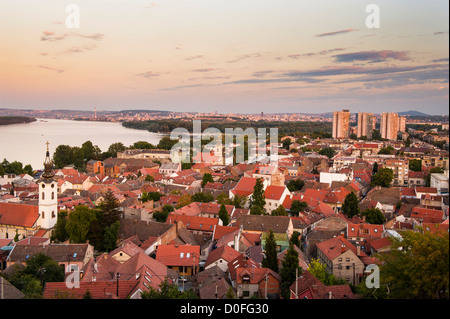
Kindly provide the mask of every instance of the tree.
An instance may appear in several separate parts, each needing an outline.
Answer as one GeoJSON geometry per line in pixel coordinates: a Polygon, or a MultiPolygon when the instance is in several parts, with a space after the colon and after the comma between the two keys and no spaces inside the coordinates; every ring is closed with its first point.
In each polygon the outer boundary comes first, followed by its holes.
{"type": "Polygon", "coordinates": [[[157,148],[167,150],[171,150],[173,146],[177,143],[178,143],[178,140],[173,140],[169,138],[171,137],[164,136],[159,142],[157,146],[157,148]]]}
{"type": "Polygon", "coordinates": [[[380,267],[380,288],[375,291],[362,287],[362,285],[358,286],[365,296],[370,298],[375,297],[379,298],[400,299],[449,299],[449,236],[448,232],[439,232],[435,233],[420,231],[406,231],[402,233],[402,239],[392,238],[391,250],[378,256],[382,263],[380,267]]]}
{"type": "Polygon", "coordinates": [[[193,202],[190,195],[188,194],[184,194],[179,200],[177,204],[177,209],[178,209],[187,205],[193,202]]]}
{"type": "Polygon", "coordinates": [[[376,174],[378,171],[378,163],[376,162],[374,162],[372,170],[372,174],[376,174]]]}
{"type": "Polygon", "coordinates": [[[139,142],[135,142],[130,148],[135,149],[155,149],[156,147],[152,144],[146,141],[137,141],[139,142]]]}
{"type": "Polygon", "coordinates": [[[105,227],[108,227],[120,219],[120,213],[118,209],[119,205],[119,203],[114,194],[111,190],[109,190],[105,193],[104,197],[104,201],[98,206],[103,214],[102,219],[102,221],[105,227]]]}
{"type": "Polygon", "coordinates": [[[417,159],[413,159],[409,160],[409,170],[416,172],[418,172],[422,171],[422,161],[417,159]]]}
{"type": "Polygon", "coordinates": [[[89,208],[89,207],[80,205],[75,208],[73,212],[70,213],[66,226],[66,230],[69,236],[70,242],[75,243],[85,243],[86,241],[87,235],[89,231],[91,222],[96,219],[95,210],[89,208]]]}
{"type": "Polygon", "coordinates": [[[213,195],[200,192],[195,194],[191,196],[192,202],[200,202],[205,203],[212,202],[214,199],[213,195]]]}
{"type": "Polygon", "coordinates": [[[153,219],[154,217],[157,222],[162,222],[162,223],[166,222],[167,218],[170,213],[170,212],[174,211],[174,208],[170,205],[166,204],[162,207],[162,211],[158,211],[153,214],[153,219]]]}
{"type": "Polygon", "coordinates": [[[304,181],[299,178],[298,179],[292,180],[289,181],[287,185],[288,190],[292,192],[301,190],[302,189],[304,185],[304,181]]]}
{"type": "Polygon", "coordinates": [[[113,250],[117,247],[118,233],[120,227],[120,223],[121,222],[117,221],[105,229],[104,238],[104,249],[108,252],[112,251],[113,250]]]}
{"type": "Polygon", "coordinates": [[[394,150],[394,148],[393,147],[389,145],[389,146],[382,148],[379,150],[378,154],[391,155],[394,150]]]}
{"type": "Polygon", "coordinates": [[[320,281],[327,286],[335,285],[339,285],[346,284],[346,283],[345,279],[339,279],[334,276],[334,275],[329,273],[326,268],[326,265],[321,263],[318,259],[314,259],[313,257],[308,267],[308,271],[313,275],[320,281]]]}
{"type": "Polygon", "coordinates": [[[367,223],[371,224],[375,224],[382,225],[386,220],[386,219],[384,215],[379,208],[370,208],[361,213],[362,216],[365,216],[366,220],[367,223]]]}
{"type": "Polygon", "coordinates": [[[284,207],[282,206],[284,205],[280,205],[280,206],[276,208],[276,209],[272,211],[271,215],[274,216],[286,216],[288,215],[284,207]]]}
{"type": "Polygon", "coordinates": [[[213,183],[214,181],[211,173],[205,173],[202,178],[202,182],[201,186],[202,188],[206,186],[205,185],[209,182],[213,183]]]}
{"type": "Polygon", "coordinates": [[[148,192],[143,192],[142,196],[141,197],[141,201],[144,203],[151,200],[156,201],[160,200],[160,199],[162,196],[162,194],[158,192],[152,192],[146,193],[148,192]]]}
{"type": "Polygon", "coordinates": [[[333,156],[334,158],[335,152],[336,154],[335,150],[330,147],[325,147],[327,148],[323,148],[318,152],[320,155],[324,155],[331,159],[333,156]]]}
{"type": "Polygon", "coordinates": [[[264,212],[264,207],[266,203],[264,196],[264,190],[263,179],[259,177],[256,181],[254,188],[250,210],[251,215],[256,213],[261,214],[261,212],[264,212]]]}
{"type": "Polygon", "coordinates": [[[226,226],[229,224],[230,218],[230,217],[227,210],[225,205],[223,203],[220,207],[219,212],[219,217],[222,221],[223,225],[226,226]]]}
{"type": "Polygon", "coordinates": [[[282,293],[286,299],[289,298],[289,287],[295,282],[296,278],[296,274],[300,275],[302,271],[301,267],[299,265],[299,256],[293,244],[290,244],[285,256],[282,262],[282,267],[280,271],[281,281],[282,293]]]}
{"type": "Polygon", "coordinates": [[[291,204],[291,206],[290,210],[292,213],[292,215],[297,216],[299,215],[299,212],[303,212],[308,206],[308,205],[306,202],[297,200],[293,200],[291,204]]]}
{"type": "Polygon", "coordinates": [[[377,173],[372,176],[372,179],[370,184],[372,187],[377,186],[385,187],[389,187],[394,177],[394,174],[392,169],[388,168],[380,168],[377,173]]]}
{"type": "Polygon", "coordinates": [[[52,241],[63,242],[69,239],[69,236],[66,229],[67,219],[67,215],[68,217],[67,211],[61,210],[58,214],[57,222],[56,222],[55,226],[51,239],[52,241]]]}
{"type": "Polygon", "coordinates": [[[68,165],[73,164],[72,161],[72,148],[68,145],[59,145],[55,150],[55,151],[53,155],[53,163],[56,168],[62,168],[68,165]]]}
{"type": "Polygon", "coordinates": [[[298,231],[294,231],[292,235],[291,236],[289,243],[298,246],[296,247],[301,247],[301,244],[300,239],[301,235],[298,231]]]}
{"type": "Polygon", "coordinates": [[[141,293],[141,298],[144,299],[196,299],[200,298],[193,292],[192,288],[187,291],[183,292],[179,291],[177,285],[173,283],[169,283],[166,278],[159,286],[157,290],[151,286],[150,286],[149,290],[141,293]]]}
{"type": "Polygon", "coordinates": [[[110,145],[107,152],[110,157],[117,157],[117,153],[119,152],[123,152],[126,149],[122,142],[117,142],[110,145]]]}
{"type": "Polygon", "coordinates": [[[345,198],[341,208],[341,212],[346,216],[350,218],[354,216],[359,215],[360,212],[358,203],[358,199],[355,194],[354,192],[350,192],[345,198]]]}
{"type": "Polygon", "coordinates": [[[229,198],[228,194],[226,193],[220,193],[216,198],[217,203],[219,204],[232,205],[232,201],[229,198]]]}
{"type": "Polygon", "coordinates": [[[264,250],[264,256],[262,262],[262,267],[265,268],[269,268],[278,273],[277,248],[277,246],[274,234],[272,230],[270,230],[268,235],[266,239],[264,250]]]}

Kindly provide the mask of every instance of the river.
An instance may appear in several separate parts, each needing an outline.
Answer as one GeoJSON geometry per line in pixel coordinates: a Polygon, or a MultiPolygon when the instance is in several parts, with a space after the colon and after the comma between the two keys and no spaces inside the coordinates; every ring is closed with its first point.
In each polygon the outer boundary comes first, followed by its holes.
{"type": "Polygon", "coordinates": [[[110,145],[116,142],[122,142],[125,146],[129,146],[138,141],[146,141],[156,145],[164,135],[141,130],[129,129],[116,122],[104,122],[82,121],[51,119],[38,119],[34,122],[25,124],[0,125],[0,163],[5,158],[10,162],[17,161],[22,162],[24,166],[29,164],[35,169],[42,169],[46,150],[46,143],[48,140],[50,153],[52,155],[58,145],[64,144],[72,147],[76,146],[80,147],[85,142],[89,140],[100,148],[103,152],[107,150],[110,145]]]}

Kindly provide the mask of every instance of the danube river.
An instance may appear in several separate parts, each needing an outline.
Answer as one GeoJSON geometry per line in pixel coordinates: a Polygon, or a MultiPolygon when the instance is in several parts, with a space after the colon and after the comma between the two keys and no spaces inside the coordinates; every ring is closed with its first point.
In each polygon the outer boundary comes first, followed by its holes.
{"type": "Polygon", "coordinates": [[[125,128],[120,123],[112,122],[76,121],[69,120],[47,119],[37,119],[37,121],[26,124],[0,125],[0,163],[5,158],[10,162],[17,161],[22,162],[24,166],[30,164],[35,169],[42,169],[46,150],[46,143],[48,140],[50,153],[52,155],[58,145],[64,144],[72,147],[76,146],[80,147],[85,142],[89,140],[100,148],[102,152],[106,151],[111,144],[117,142],[122,142],[125,146],[129,146],[138,141],[146,141],[156,145],[164,135],[141,130],[125,128]]]}

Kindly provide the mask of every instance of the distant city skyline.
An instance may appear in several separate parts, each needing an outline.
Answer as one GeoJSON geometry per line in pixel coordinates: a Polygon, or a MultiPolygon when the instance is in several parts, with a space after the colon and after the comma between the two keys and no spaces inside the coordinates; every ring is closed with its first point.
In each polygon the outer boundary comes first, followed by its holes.
{"type": "Polygon", "coordinates": [[[355,0],[344,1],[254,0],[233,1],[211,0],[133,0],[123,1],[81,0],[43,1],[18,0],[0,2],[0,108],[52,110],[58,109],[112,111],[145,109],[178,112],[208,112],[249,114],[300,113],[318,114],[348,109],[351,113],[368,112],[372,113],[417,111],[432,115],[448,115],[449,91],[449,30],[449,2],[440,0],[424,1],[413,0],[379,1],[375,3],[380,8],[380,28],[367,28],[367,3],[355,0]],[[65,11],[69,4],[78,5],[80,12],[80,28],[69,29],[64,22],[71,13],[65,11]]]}

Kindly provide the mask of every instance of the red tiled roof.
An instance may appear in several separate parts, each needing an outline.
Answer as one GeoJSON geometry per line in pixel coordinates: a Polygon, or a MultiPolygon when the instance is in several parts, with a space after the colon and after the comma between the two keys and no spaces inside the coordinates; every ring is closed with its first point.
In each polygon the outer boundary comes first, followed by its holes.
{"type": "Polygon", "coordinates": [[[167,266],[198,266],[200,257],[200,246],[184,245],[158,245],[156,255],[156,260],[167,266]]]}
{"type": "Polygon", "coordinates": [[[232,260],[238,256],[238,255],[242,255],[239,252],[227,245],[224,245],[211,251],[209,254],[205,264],[205,267],[211,264],[220,259],[223,259],[228,262],[232,260]]]}
{"type": "Polygon", "coordinates": [[[89,291],[93,299],[125,299],[130,296],[138,282],[130,280],[124,281],[119,281],[118,297],[116,296],[117,286],[117,281],[100,281],[86,282],[80,281],[80,288],[68,288],[65,282],[47,282],[43,293],[44,299],[53,299],[61,296],[64,298],[71,298],[81,299],[87,291],[89,291]]]}
{"type": "Polygon", "coordinates": [[[382,225],[377,225],[364,223],[356,224],[352,223],[348,223],[347,228],[347,237],[352,237],[373,238],[381,238],[384,231],[384,226],[382,225]]]}
{"type": "Polygon", "coordinates": [[[240,196],[248,196],[252,194],[256,183],[256,178],[250,177],[242,177],[238,183],[235,187],[231,192],[236,195],[236,194],[240,196]]]}
{"type": "Polygon", "coordinates": [[[266,189],[264,193],[264,195],[266,199],[275,200],[280,200],[283,193],[286,189],[286,187],[284,186],[269,185],[266,189]]]}
{"type": "Polygon", "coordinates": [[[11,203],[0,203],[0,224],[6,225],[26,227],[31,228],[35,224],[39,217],[39,207],[37,206],[23,204],[11,203]]]}
{"type": "Polygon", "coordinates": [[[215,240],[219,239],[224,236],[235,231],[241,229],[238,227],[233,227],[217,225],[216,224],[214,232],[214,236],[213,240],[215,240]]]}
{"type": "MultiPolygon", "coordinates": [[[[356,256],[357,248],[346,239],[342,236],[338,236],[322,242],[321,242],[316,245],[318,250],[322,251],[329,260],[333,260],[344,252],[350,249],[356,256]]],[[[361,249],[361,256],[366,256],[365,252],[361,249]]]]}
{"type": "Polygon", "coordinates": [[[208,231],[213,232],[215,225],[218,225],[220,219],[216,218],[202,217],[195,216],[179,215],[173,212],[169,214],[169,215],[165,223],[174,224],[180,221],[185,225],[187,229],[203,231],[208,231]]]}

